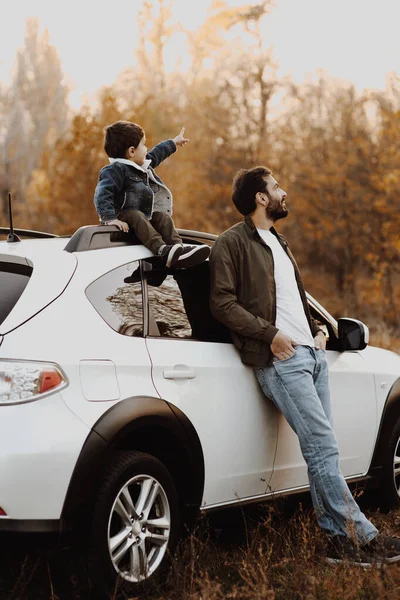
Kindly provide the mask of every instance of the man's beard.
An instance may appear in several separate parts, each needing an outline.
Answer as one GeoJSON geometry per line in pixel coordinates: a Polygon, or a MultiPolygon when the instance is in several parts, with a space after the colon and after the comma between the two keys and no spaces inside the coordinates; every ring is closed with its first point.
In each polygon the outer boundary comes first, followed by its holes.
{"type": "Polygon", "coordinates": [[[274,222],[280,219],[284,218],[288,216],[288,209],[282,205],[281,201],[275,201],[271,200],[266,208],[266,214],[268,218],[274,222]]]}

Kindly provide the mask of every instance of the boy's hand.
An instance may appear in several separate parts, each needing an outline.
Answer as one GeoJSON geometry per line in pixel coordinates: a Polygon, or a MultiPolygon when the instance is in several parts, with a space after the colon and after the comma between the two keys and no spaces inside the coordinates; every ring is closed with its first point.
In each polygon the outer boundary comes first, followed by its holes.
{"type": "Polygon", "coordinates": [[[127,223],[124,222],[117,219],[112,220],[108,221],[107,220],[107,225],[115,225],[121,230],[125,232],[127,232],[129,231],[129,227],[127,223]]]}
{"type": "Polygon", "coordinates": [[[174,138],[173,139],[173,140],[177,146],[184,146],[190,141],[189,139],[184,137],[185,128],[183,127],[180,132],[179,135],[174,138]]]}

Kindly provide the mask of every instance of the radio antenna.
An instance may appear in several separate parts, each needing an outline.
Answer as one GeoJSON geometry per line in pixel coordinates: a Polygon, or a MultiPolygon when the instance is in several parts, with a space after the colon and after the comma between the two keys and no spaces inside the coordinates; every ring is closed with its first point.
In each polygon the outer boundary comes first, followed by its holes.
{"type": "Polygon", "coordinates": [[[12,211],[12,203],[11,194],[10,192],[8,193],[9,209],[10,231],[7,237],[7,242],[11,243],[14,242],[20,242],[21,240],[14,232],[13,226],[12,211]]]}

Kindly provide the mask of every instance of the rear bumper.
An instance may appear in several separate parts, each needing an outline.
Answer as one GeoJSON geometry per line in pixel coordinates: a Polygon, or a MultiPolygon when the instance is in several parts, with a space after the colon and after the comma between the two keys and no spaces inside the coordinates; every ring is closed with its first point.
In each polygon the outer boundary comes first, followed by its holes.
{"type": "Polygon", "coordinates": [[[0,406],[0,507],[6,516],[0,516],[0,530],[43,531],[54,530],[55,522],[60,520],[63,505],[72,474],[81,449],[89,433],[89,428],[73,414],[63,401],[59,392],[35,402],[10,406],[0,406]],[[16,521],[23,522],[20,529],[16,526],[16,521]]]}

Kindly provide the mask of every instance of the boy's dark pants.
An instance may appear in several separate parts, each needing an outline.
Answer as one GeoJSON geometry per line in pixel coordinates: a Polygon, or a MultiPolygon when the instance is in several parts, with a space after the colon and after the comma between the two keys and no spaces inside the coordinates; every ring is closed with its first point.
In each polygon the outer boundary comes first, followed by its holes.
{"type": "Polygon", "coordinates": [[[152,218],[150,220],[141,212],[137,210],[126,210],[118,214],[118,219],[127,223],[134,232],[139,240],[156,255],[157,255],[161,246],[166,245],[182,244],[182,240],[175,228],[173,221],[168,213],[157,211],[153,212],[152,218]]]}

